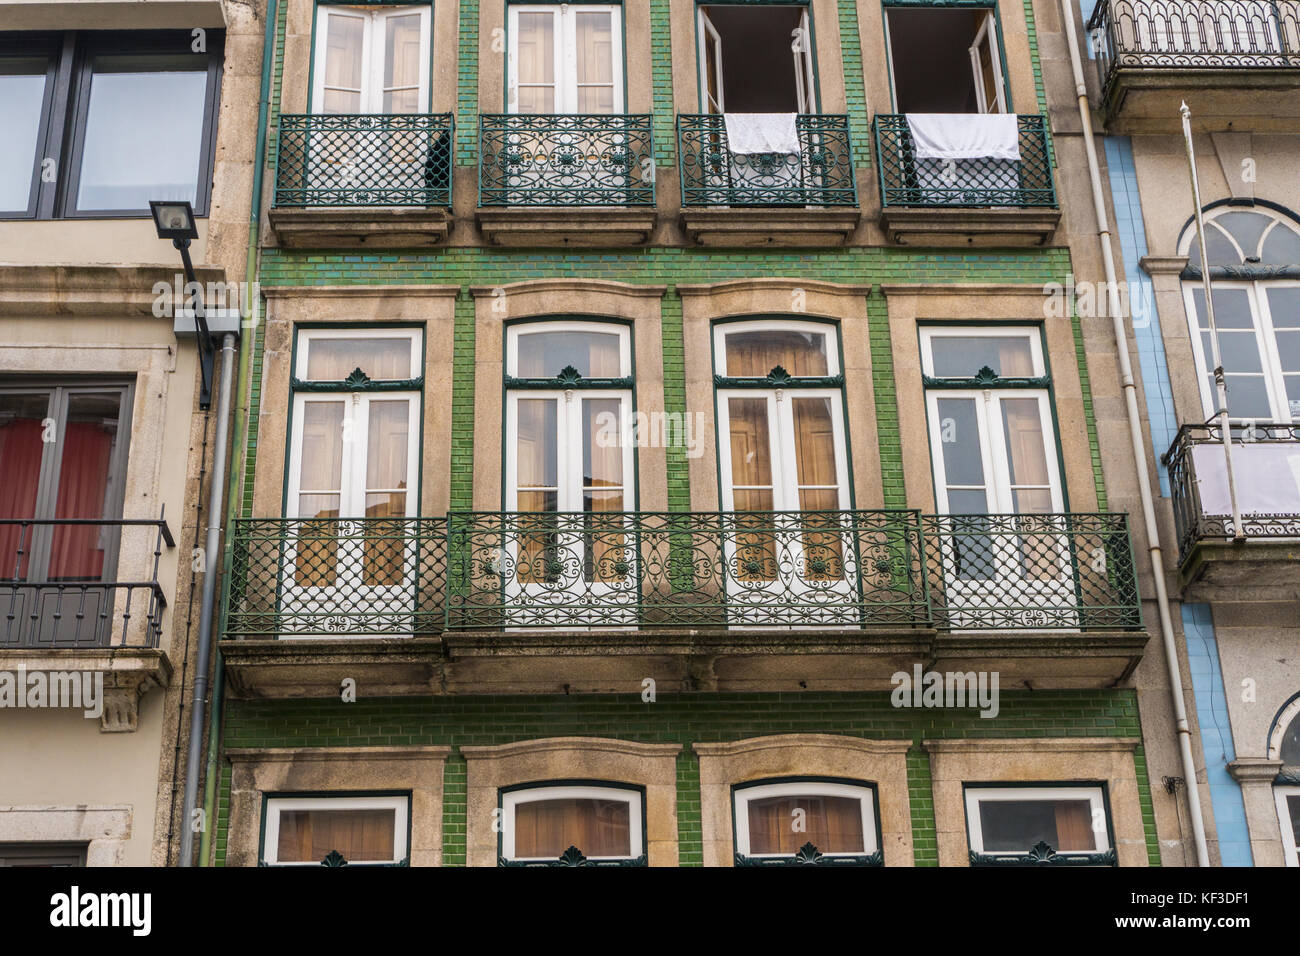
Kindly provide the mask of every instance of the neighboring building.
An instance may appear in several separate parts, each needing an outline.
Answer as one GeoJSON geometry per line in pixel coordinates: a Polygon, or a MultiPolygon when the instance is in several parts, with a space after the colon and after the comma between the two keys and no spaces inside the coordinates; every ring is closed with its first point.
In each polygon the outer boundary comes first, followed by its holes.
{"type": "MultiPolygon", "coordinates": [[[[200,283],[243,280],[253,148],[245,134],[255,115],[262,26],[251,5],[201,0],[146,2],[0,3],[0,105],[5,137],[0,179],[0,824],[0,865],[43,863],[161,865],[186,819],[171,797],[179,787],[178,744],[189,730],[179,705],[193,667],[199,614],[195,546],[209,484],[215,416],[198,411],[200,372],[193,317],[172,314],[182,259],[170,243],[157,239],[149,200],[188,200],[198,215],[199,238],[191,245],[200,283]]],[[[213,310],[214,328],[230,319],[213,310]]]]}
{"type": "Polygon", "coordinates": [[[1219,854],[1223,865],[1300,865],[1300,633],[1296,612],[1300,594],[1296,542],[1300,529],[1300,266],[1300,187],[1295,160],[1300,148],[1300,8],[1293,2],[1165,2],[1161,0],[1101,0],[1092,15],[1110,179],[1126,278],[1146,308],[1134,331],[1150,432],[1152,467],[1158,457],[1164,536],[1193,678],[1219,854]],[[1212,345],[1201,275],[1208,264],[1226,386],[1239,521],[1234,522],[1213,372],[1212,345]],[[1200,254],[1179,107],[1184,99],[1191,112],[1209,263],[1200,254]]]}
{"type": "Polygon", "coordinates": [[[1057,288],[1101,275],[1072,85],[1065,68],[1059,11],[1047,2],[693,2],[558,4],[471,0],[382,5],[273,0],[270,123],[258,272],[267,315],[248,339],[251,383],[235,469],[222,627],[221,746],[210,857],[218,865],[365,863],[472,865],[579,862],[680,865],[821,861],[914,865],[1025,862],[1033,852],[1063,863],[1178,864],[1191,858],[1180,772],[1160,641],[1149,641],[1142,534],[1125,519],[1138,503],[1109,318],[1076,317],[1057,288]],[[906,113],[1015,113],[982,160],[920,157],[906,113]],[[998,709],[893,707],[892,676],[915,668],[999,676],[998,709]],[[796,127],[724,119],[723,113],[798,112],[796,127]]]}

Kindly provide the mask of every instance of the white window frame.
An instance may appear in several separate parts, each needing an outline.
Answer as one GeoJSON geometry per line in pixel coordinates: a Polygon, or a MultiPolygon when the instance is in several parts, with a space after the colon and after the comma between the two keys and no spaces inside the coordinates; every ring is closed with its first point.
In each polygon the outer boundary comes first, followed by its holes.
{"type": "Polygon", "coordinates": [[[374,796],[334,796],[323,795],[307,797],[284,797],[268,796],[265,803],[266,810],[265,831],[263,845],[263,860],[269,866],[320,866],[322,861],[278,861],[278,838],[281,812],[285,810],[345,810],[394,809],[394,858],[383,861],[347,861],[350,866],[397,864],[408,857],[408,841],[410,797],[406,795],[374,796]]]}
{"type": "MultiPolygon", "coordinates": [[[[773,511],[801,512],[791,399],[829,399],[835,451],[838,510],[851,510],[849,482],[846,426],[844,416],[842,388],[782,388],[774,386],[758,388],[715,388],[721,481],[721,498],[723,511],[735,511],[728,402],[733,398],[767,399],[773,492],[773,511]]],[[[726,337],[730,334],[764,330],[798,331],[821,335],[825,342],[827,358],[827,378],[841,374],[838,338],[833,327],[821,322],[764,320],[719,323],[713,328],[716,371],[719,376],[729,377],[726,362],[726,337]]]]}
{"type": "Polygon", "coordinates": [[[965,800],[969,850],[983,855],[998,857],[1019,857],[1032,848],[1028,847],[1021,851],[988,851],[984,849],[980,806],[982,802],[1018,801],[1022,802],[1089,799],[1097,847],[1089,851],[1061,851],[1058,846],[1051,849],[1068,856],[1086,853],[1105,853],[1112,849],[1110,838],[1111,825],[1102,786],[1065,786],[1057,787],[1011,786],[1000,787],[966,786],[965,800]],[[1096,826],[1097,819],[1103,820],[1104,826],[1099,832],[1096,826]]]}
{"type": "Polygon", "coordinates": [[[357,114],[385,114],[383,109],[386,21],[392,18],[416,14],[420,16],[421,48],[417,113],[430,109],[431,4],[425,3],[370,9],[329,4],[318,6],[313,66],[312,113],[324,113],[326,65],[330,17],[363,20],[361,103],[357,114]]]}
{"type": "Polygon", "coordinates": [[[753,800],[791,795],[804,796],[848,797],[858,799],[862,815],[864,846],[862,851],[829,851],[823,847],[817,847],[822,855],[828,857],[847,857],[868,856],[880,850],[877,839],[876,801],[873,789],[863,784],[854,784],[825,781],[786,781],[733,788],[733,812],[735,823],[736,852],[751,859],[789,859],[793,854],[755,854],[750,852],[749,818],[748,813],[749,805],[753,800]]]}
{"type": "Polygon", "coordinates": [[[611,48],[613,92],[613,107],[610,116],[624,113],[624,92],[622,6],[614,4],[551,4],[513,3],[508,5],[507,95],[507,113],[516,114],[519,106],[518,47],[519,30],[518,18],[521,11],[531,14],[548,13],[553,17],[555,97],[553,115],[575,115],[578,111],[578,94],[576,32],[576,16],[582,13],[608,13],[611,18],[611,48]]]}
{"type": "MultiPolygon", "coordinates": [[[[325,393],[301,391],[293,395],[292,421],[293,435],[290,447],[289,466],[290,470],[285,506],[285,517],[298,518],[301,474],[304,406],[310,402],[342,403],[344,407],[343,429],[351,434],[351,441],[345,444],[340,493],[340,519],[364,517],[366,486],[366,460],[368,417],[365,413],[372,401],[406,401],[410,407],[408,438],[408,486],[406,494],[406,517],[418,516],[420,445],[422,429],[421,391],[407,391],[341,392],[325,393]],[[360,452],[348,455],[347,444],[360,452]]],[[[386,338],[409,338],[411,351],[411,378],[418,378],[421,366],[423,335],[419,329],[302,329],[298,331],[298,351],[294,377],[306,383],[311,341],[326,339],[386,338]]]]}
{"type": "Polygon", "coordinates": [[[625,856],[593,856],[587,853],[587,848],[577,847],[591,861],[636,859],[644,854],[644,803],[641,790],[614,784],[568,785],[542,785],[519,788],[501,792],[501,855],[504,860],[523,862],[546,862],[556,858],[548,857],[516,857],[515,852],[515,809],[521,803],[561,799],[580,799],[623,800],[629,804],[629,854],[625,856]]]}
{"type": "Polygon", "coordinates": [[[1007,113],[1007,108],[1004,76],[1000,55],[996,11],[988,10],[968,51],[971,61],[972,77],[976,91],[977,109],[978,113],[1007,113]],[[995,100],[992,104],[988,103],[979,58],[979,49],[982,43],[987,44],[990,56],[990,65],[994,78],[994,92],[995,100]]]}
{"type": "Polygon", "coordinates": [[[1283,848],[1285,855],[1285,866],[1290,867],[1300,867],[1300,850],[1297,846],[1292,823],[1287,805],[1288,798],[1294,797],[1300,799],[1300,786],[1275,786],[1274,791],[1283,848]]]}

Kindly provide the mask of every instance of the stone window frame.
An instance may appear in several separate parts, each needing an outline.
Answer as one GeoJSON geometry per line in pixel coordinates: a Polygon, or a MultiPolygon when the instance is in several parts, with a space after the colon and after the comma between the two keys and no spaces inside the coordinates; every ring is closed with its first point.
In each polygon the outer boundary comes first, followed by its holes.
{"type": "Polygon", "coordinates": [[[498,745],[460,747],[460,752],[466,761],[466,862],[468,866],[498,866],[499,860],[500,793],[504,789],[530,784],[553,785],[560,781],[600,782],[606,785],[644,788],[643,816],[645,823],[644,848],[649,867],[678,865],[677,792],[677,758],[682,746],[674,743],[648,743],[601,737],[555,737],[515,741],[498,745]]]}
{"type": "Polygon", "coordinates": [[[736,865],[774,865],[781,863],[835,862],[845,864],[874,865],[880,854],[880,827],[878,789],[876,784],[852,779],[798,776],[788,776],[749,781],[731,786],[733,834],[736,865]],[[827,850],[808,841],[795,854],[753,854],[746,829],[742,824],[742,805],[744,822],[748,823],[748,807],[752,799],[779,795],[783,792],[797,792],[802,796],[857,796],[863,816],[864,847],[861,853],[827,850]],[[811,843],[814,852],[804,852],[811,843]]]}
{"type": "Polygon", "coordinates": [[[874,786],[879,849],[885,866],[913,866],[914,858],[910,792],[908,784],[907,753],[912,746],[911,740],[880,740],[832,734],[795,734],[758,736],[727,742],[695,742],[691,746],[699,761],[700,801],[704,866],[735,866],[736,857],[733,792],[736,785],[765,780],[818,777],[874,786]]]}
{"type": "Polygon", "coordinates": [[[124,866],[127,847],[132,835],[133,809],[130,805],[94,805],[90,806],[0,806],[0,844],[81,844],[84,848],[84,867],[124,866]]]}

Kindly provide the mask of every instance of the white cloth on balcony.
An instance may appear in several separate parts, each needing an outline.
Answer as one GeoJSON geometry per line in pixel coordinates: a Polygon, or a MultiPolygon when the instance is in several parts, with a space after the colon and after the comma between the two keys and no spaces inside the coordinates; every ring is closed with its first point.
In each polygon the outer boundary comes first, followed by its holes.
{"type": "Polygon", "coordinates": [[[909,126],[916,160],[931,159],[952,160],[985,158],[1012,161],[1020,161],[1018,122],[1016,114],[1002,113],[949,114],[933,113],[909,113],[905,115],[909,126]]]}
{"type": "Polygon", "coordinates": [[[728,148],[731,153],[744,155],[770,153],[788,155],[801,155],[801,150],[797,129],[797,113],[724,113],[724,119],[728,148]]]}

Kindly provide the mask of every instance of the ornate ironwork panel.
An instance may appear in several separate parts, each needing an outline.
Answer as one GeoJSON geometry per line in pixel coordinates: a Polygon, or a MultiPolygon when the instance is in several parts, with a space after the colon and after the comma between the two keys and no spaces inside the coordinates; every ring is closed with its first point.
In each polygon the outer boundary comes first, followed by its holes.
{"type": "Polygon", "coordinates": [[[936,628],[951,630],[1030,629],[1139,629],[1142,625],[1132,548],[1126,514],[925,515],[922,519],[930,600],[936,628]]]}
{"type": "Polygon", "coordinates": [[[878,114],[872,122],[883,206],[942,207],[1056,207],[1057,201],[1052,175],[1045,118],[1038,114],[1017,116],[1020,160],[982,159],[948,160],[917,158],[908,123],[905,114],[878,114]]]}
{"type": "Polygon", "coordinates": [[[923,585],[918,514],[909,511],[881,512],[733,513],[452,513],[448,520],[449,585],[448,627],[454,629],[556,627],[585,628],[629,628],[667,626],[833,627],[924,626],[929,622],[923,585]]]}
{"type": "Polygon", "coordinates": [[[1104,0],[1098,3],[1088,24],[1106,96],[1119,70],[1300,69],[1300,3],[1291,0],[1104,0]]]}
{"type": "Polygon", "coordinates": [[[655,204],[653,142],[651,115],[484,114],[479,117],[480,173],[479,201],[481,206],[651,206],[655,204]]]}
{"type": "Polygon", "coordinates": [[[242,519],[235,522],[232,534],[232,563],[228,580],[227,633],[230,637],[269,638],[284,636],[406,636],[441,632],[443,626],[446,576],[446,521],[442,518],[378,518],[242,519]]]}
{"type": "Polygon", "coordinates": [[[857,191],[850,146],[849,122],[846,115],[800,114],[796,120],[800,154],[737,154],[729,149],[724,117],[719,114],[685,114],[678,116],[679,164],[683,206],[703,206],[800,207],[805,206],[850,207],[857,206],[857,191]]]}
{"type": "Polygon", "coordinates": [[[839,854],[832,856],[825,855],[811,842],[806,842],[793,856],[779,856],[751,857],[737,852],[734,856],[734,865],[738,867],[773,867],[813,865],[818,866],[853,867],[883,867],[883,852],[878,850],[871,854],[839,854]]]}
{"type": "Polygon", "coordinates": [[[971,867],[1024,867],[1028,866],[1083,867],[1118,866],[1117,855],[1114,849],[1092,853],[1070,852],[1059,852],[1045,842],[1041,841],[1025,853],[1012,855],[1000,854],[984,854],[970,851],[969,858],[971,867]]]}
{"type": "Polygon", "coordinates": [[[279,207],[400,206],[425,207],[450,207],[453,114],[314,114],[280,116],[277,155],[275,205],[279,207]]]}

